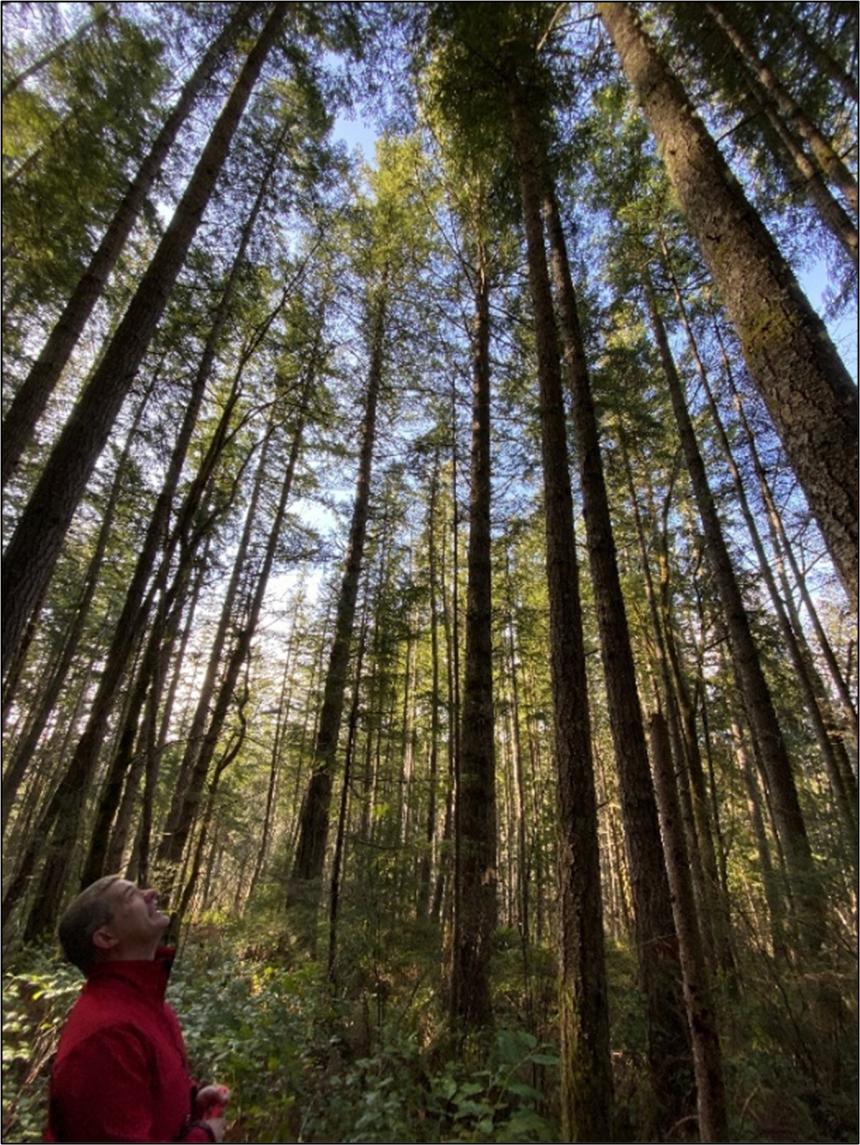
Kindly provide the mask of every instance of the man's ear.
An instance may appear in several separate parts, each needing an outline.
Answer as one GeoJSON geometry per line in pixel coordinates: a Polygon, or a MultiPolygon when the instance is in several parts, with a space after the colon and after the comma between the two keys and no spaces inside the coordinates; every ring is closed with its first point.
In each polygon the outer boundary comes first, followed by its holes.
{"type": "Polygon", "coordinates": [[[117,943],[117,938],[105,927],[101,927],[93,933],[92,938],[93,945],[98,949],[103,951],[107,951],[113,948],[117,943]]]}

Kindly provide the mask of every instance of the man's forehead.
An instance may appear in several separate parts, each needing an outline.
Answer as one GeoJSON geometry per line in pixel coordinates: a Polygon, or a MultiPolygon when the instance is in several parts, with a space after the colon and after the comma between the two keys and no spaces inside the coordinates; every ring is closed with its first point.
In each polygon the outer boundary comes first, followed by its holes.
{"type": "Polygon", "coordinates": [[[130,891],[137,889],[136,884],[129,880],[120,878],[114,881],[107,890],[106,897],[117,899],[122,897],[130,891]]]}

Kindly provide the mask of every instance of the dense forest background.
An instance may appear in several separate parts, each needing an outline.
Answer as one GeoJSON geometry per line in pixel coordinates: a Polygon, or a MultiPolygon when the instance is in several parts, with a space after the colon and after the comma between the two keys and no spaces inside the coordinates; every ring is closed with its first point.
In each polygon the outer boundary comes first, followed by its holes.
{"type": "Polygon", "coordinates": [[[51,1052],[79,977],[60,963],[52,935],[61,907],[98,875],[117,870],[163,892],[181,951],[171,988],[197,1075],[231,1085],[229,1141],[857,1141],[857,412],[854,380],[857,242],[857,6],[852,3],[174,3],[3,4],[3,695],[4,1141],[38,1140],[51,1052]],[[349,144],[360,123],[376,141],[372,157],[349,144]]]}

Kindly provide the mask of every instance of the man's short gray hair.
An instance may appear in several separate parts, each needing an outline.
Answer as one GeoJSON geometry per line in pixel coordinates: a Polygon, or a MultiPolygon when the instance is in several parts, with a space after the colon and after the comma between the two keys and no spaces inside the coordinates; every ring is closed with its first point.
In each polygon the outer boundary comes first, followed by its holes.
{"type": "Polygon", "coordinates": [[[102,877],[83,890],[66,909],[61,917],[58,928],[58,936],[66,958],[87,976],[96,961],[96,950],[92,940],[95,931],[110,922],[113,916],[112,908],[105,897],[106,893],[122,876],[115,874],[102,877]]]}

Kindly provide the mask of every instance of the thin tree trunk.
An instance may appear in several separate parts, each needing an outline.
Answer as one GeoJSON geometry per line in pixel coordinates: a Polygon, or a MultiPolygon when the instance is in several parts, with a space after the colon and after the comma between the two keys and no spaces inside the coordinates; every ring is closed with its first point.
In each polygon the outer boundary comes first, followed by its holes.
{"type": "Polygon", "coordinates": [[[515,623],[515,605],[510,566],[510,553],[506,548],[506,592],[508,644],[508,660],[511,689],[513,752],[518,809],[516,828],[516,882],[517,926],[520,934],[523,959],[523,973],[529,1020],[533,1017],[533,1002],[531,982],[531,951],[530,890],[531,868],[528,846],[527,809],[527,796],[521,728],[521,707],[519,681],[519,659],[515,623]]]}
{"type": "Polygon", "coordinates": [[[563,1136],[570,1141],[610,1140],[612,1120],[612,1078],[595,791],[587,687],[560,362],[541,220],[541,161],[536,145],[536,130],[526,106],[527,97],[515,75],[510,77],[507,93],[512,142],[518,170],[528,254],[529,281],[535,320],[538,365],[546,535],[547,580],[550,611],[550,657],[558,786],[559,857],[561,930],[560,953],[560,1017],[563,1136]]]}
{"type": "Polygon", "coordinates": [[[94,596],[111,533],[131,447],[152,390],[150,386],[136,413],[119,460],[93,553],[86,572],[83,589],[75,605],[73,618],[65,635],[59,655],[50,672],[47,683],[35,709],[30,714],[24,732],[16,746],[3,777],[2,790],[2,818],[4,835],[17,790],[35,754],[37,745],[64,685],[89,614],[90,605],[94,596]]]}
{"type": "Polygon", "coordinates": [[[457,888],[450,986],[452,1016],[462,1030],[488,1025],[491,1015],[489,968],[492,936],[497,923],[497,883],[494,715],[492,668],[492,605],[490,503],[490,376],[489,349],[490,327],[487,255],[479,240],[474,286],[475,311],[471,335],[473,388],[470,511],[465,670],[459,756],[460,763],[456,793],[458,843],[457,888]]]}
{"type": "Polygon", "coordinates": [[[814,313],[773,240],[746,198],[681,88],[642,29],[631,3],[599,3],[596,7],[619,52],[623,66],[652,126],[672,186],[704,255],[740,339],[749,372],[761,392],[848,593],[856,597],[858,549],[858,467],[856,390],[819,317],[814,313]]]}
{"type": "Polygon", "coordinates": [[[434,454],[430,484],[427,523],[427,551],[430,605],[430,653],[431,657],[430,718],[430,739],[428,769],[428,798],[425,834],[425,849],[420,862],[419,873],[418,917],[431,914],[432,907],[431,886],[434,844],[436,834],[438,769],[438,752],[440,728],[440,667],[437,600],[438,580],[436,533],[436,520],[439,478],[439,452],[437,448],[434,454]]]}
{"type": "Polygon", "coordinates": [[[174,930],[178,930],[190,907],[202,867],[203,853],[214,815],[215,801],[221,778],[224,772],[236,758],[244,742],[247,730],[247,723],[244,713],[244,708],[248,698],[247,686],[243,691],[238,707],[240,727],[224,754],[218,761],[209,784],[206,804],[199,829],[197,844],[189,873],[171,923],[174,930]]]}
{"type": "Polygon", "coordinates": [[[769,67],[761,58],[757,50],[747,39],[737,22],[732,17],[730,4],[709,2],[705,5],[714,20],[733,44],[761,93],[761,102],[774,108],[786,122],[808,145],[821,171],[843,194],[856,215],[858,208],[858,190],[857,183],[834,148],[832,144],[782,85],[769,67]]]}
{"type": "Polygon", "coordinates": [[[700,1138],[701,1142],[720,1142],[729,1140],[721,1048],[705,958],[701,947],[683,832],[679,820],[679,809],[674,781],[673,765],[665,719],[659,712],[651,716],[650,732],[652,761],[676,925],[680,949],[686,1006],[693,1050],[700,1138]]]}
{"type": "MultiPolygon", "coordinates": [[[[210,719],[196,753],[187,788],[177,793],[167,831],[159,853],[159,860],[167,864],[169,872],[178,865],[193,824],[203,787],[234,692],[240,671],[246,664],[275,557],[302,443],[308,400],[315,378],[315,359],[312,359],[307,371],[287,464],[260,569],[255,573],[246,615],[227,663],[210,719]]],[[[230,589],[238,589],[239,578],[243,574],[256,516],[262,481],[266,475],[268,449],[272,432],[270,428],[261,455],[257,479],[246,519],[246,523],[230,589]]],[[[226,636],[227,627],[235,620],[234,611],[236,592],[227,591],[218,636],[226,636]]],[[[216,639],[210,663],[213,678],[224,641],[216,639]]],[[[203,716],[208,712],[208,701],[203,716]]]]}
{"type": "MultiPolygon", "coordinates": [[[[746,438],[774,541],[774,549],[788,560],[794,580],[814,630],[819,647],[841,702],[847,734],[857,741],[857,712],[854,706],[854,697],[848,682],[840,667],[819,617],[818,612],[797,562],[794,551],[768,483],[766,471],[758,450],[756,439],[746,415],[746,411],[735,381],[728,354],[718,324],[714,329],[720,346],[724,370],[746,438]]],[[[793,610],[793,597],[790,587],[783,581],[786,606],[793,610]]],[[[795,611],[792,616],[795,631],[800,634],[804,629],[795,611]]]]}
{"type": "Polygon", "coordinates": [[[294,617],[286,650],[277,711],[275,728],[271,746],[269,776],[261,835],[248,892],[248,902],[253,897],[267,859],[272,833],[276,794],[281,766],[285,733],[292,701],[292,676],[295,666],[294,661],[298,619],[294,617]]]}
{"type": "Polygon", "coordinates": [[[323,703],[315,745],[312,775],[302,805],[297,846],[288,889],[287,906],[297,908],[302,917],[298,921],[299,931],[309,940],[313,935],[320,893],[328,830],[333,771],[341,722],[359,578],[363,559],[370,502],[370,485],[376,430],[377,405],[382,378],[385,343],[387,302],[384,283],[379,295],[373,301],[369,375],[359,464],[346,562],[338,602],[334,636],[325,683],[323,703]]]}
{"type": "Polygon", "coordinates": [[[757,557],[760,571],[768,590],[784,642],[797,676],[829,780],[846,837],[848,860],[856,863],[858,844],[857,825],[854,808],[857,796],[856,784],[851,791],[846,786],[841,763],[837,758],[837,744],[832,742],[824,720],[810,671],[783,605],[762,540],[746,495],[745,487],[733,453],[687,313],[674,273],[670,271],[674,294],[719,440],[733,480],[738,503],[757,557]]]}
{"type": "Polygon", "coordinates": [[[820,44],[810,32],[802,20],[794,11],[780,3],[774,3],[769,7],[783,24],[788,35],[795,41],[800,41],[813,61],[816,68],[825,74],[839,87],[843,94],[856,105],[860,96],[856,74],[849,74],[825,47],[820,44]]]}
{"type": "Polygon", "coordinates": [[[811,950],[820,944],[823,904],[791,765],[726,545],[682,390],[653,292],[649,286],[648,300],[655,339],[657,343],[701,520],[706,549],[722,604],[735,669],[759,743],[771,793],[778,830],[785,853],[798,912],[797,922],[801,944],[811,950]]]}
{"type": "MultiPolygon", "coordinates": [[[[637,533],[655,642],[656,656],[668,720],[671,747],[679,766],[677,781],[683,828],[686,834],[688,856],[702,942],[706,958],[712,959],[717,943],[712,932],[709,889],[707,884],[690,790],[689,775],[696,762],[698,747],[695,725],[695,714],[686,673],[679,653],[672,600],[668,540],[668,516],[672,501],[673,477],[662,505],[662,526],[657,536],[658,583],[655,587],[644,528],[631,466],[626,432],[620,428],[619,437],[622,457],[637,533]]],[[[657,516],[654,493],[647,475],[645,481],[649,494],[649,510],[655,521],[657,516]]]]}
{"type": "Polygon", "coordinates": [[[761,798],[754,770],[743,734],[740,721],[736,716],[732,716],[730,727],[733,750],[747,793],[749,814],[755,840],[763,891],[768,909],[771,946],[774,957],[778,959],[786,959],[784,898],[778,885],[778,877],[773,867],[761,803],[761,798]]]}
{"type": "Polygon", "coordinates": [[[71,520],[156,328],[210,198],[235,131],[266,58],[282,28],[290,6],[278,2],[250,54],[207,143],[172,220],[119,325],[53,449],[35,489],[10,540],[3,561],[3,593],[6,603],[3,618],[3,669],[12,660],[57,562],[71,520]]]}
{"type": "Polygon", "coordinates": [[[348,719],[348,731],[344,757],[344,769],[329,894],[329,931],[327,965],[327,977],[330,984],[336,987],[338,975],[338,923],[341,886],[343,877],[345,842],[352,779],[351,773],[356,741],[362,682],[363,661],[366,649],[368,622],[368,595],[366,593],[358,644],[352,702],[348,719]]]}
{"type": "Polygon", "coordinates": [[[684,1017],[682,987],[669,888],[659,835],[658,820],[632,651],[604,477],[598,427],[563,230],[552,186],[545,197],[545,213],[551,250],[553,280],[560,311],[566,373],[572,396],[572,410],[589,559],[601,644],[603,668],[631,878],[636,927],[639,974],[647,1005],[651,1082],[657,1106],[657,1127],[662,1136],[688,1113],[688,1078],[685,1062],[690,1050],[684,1017]]]}
{"type": "MultiPolygon", "coordinates": [[[[161,571],[146,597],[144,593],[169,519],[169,510],[195,424],[215,350],[215,342],[226,319],[227,309],[222,308],[216,319],[195,379],[161,492],[155,506],[114,633],[84,733],[78,743],[63,781],[40,819],[40,839],[50,839],[38,894],[27,930],[34,937],[40,928],[52,926],[68,872],[68,850],[75,837],[112,710],[136,646],[143,634],[158,581],[165,573],[178,540],[186,534],[194,507],[198,504],[205,483],[201,478],[210,474],[223,439],[232,406],[230,401],[197,478],[187,494],[161,564],[161,571]]],[[[103,820],[91,843],[91,852],[104,847],[110,818],[103,820]]],[[[114,810],[120,789],[114,776],[110,787],[114,810]]],[[[183,568],[187,568],[193,553],[190,544],[186,549],[183,568]]],[[[237,372],[230,400],[235,401],[237,381],[247,354],[237,372]]],[[[94,860],[91,854],[86,866],[91,870],[94,860]]],[[[177,574],[176,584],[183,579],[177,574]]]]}
{"type": "Polygon", "coordinates": [[[858,248],[858,234],[856,226],[828,186],[820,170],[808,155],[772,101],[746,70],[742,59],[738,55],[719,15],[712,13],[716,34],[723,37],[727,56],[736,56],[732,63],[746,82],[746,87],[753,104],[768,121],[780,145],[777,150],[789,185],[797,185],[817,211],[822,221],[842,245],[852,262],[856,259],[858,248]]]}
{"type": "Polygon", "coordinates": [[[86,37],[90,31],[100,28],[115,12],[116,4],[105,4],[102,8],[97,10],[90,20],[84,22],[74,31],[20,72],[13,76],[2,86],[2,99],[4,100],[27,81],[65,53],[72,45],[86,37]]]}
{"type": "Polygon", "coordinates": [[[211,725],[209,715],[225,656],[225,647],[230,629],[236,621],[242,576],[246,574],[246,563],[257,515],[274,427],[270,425],[264,439],[242,532],[209,657],[203,684],[199,693],[185,748],[173,797],[157,852],[157,880],[165,893],[175,886],[185,843],[192,824],[209,763],[201,764],[207,727],[211,725]],[[199,785],[195,783],[195,773],[199,779],[199,785]]]}

